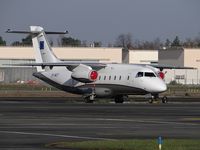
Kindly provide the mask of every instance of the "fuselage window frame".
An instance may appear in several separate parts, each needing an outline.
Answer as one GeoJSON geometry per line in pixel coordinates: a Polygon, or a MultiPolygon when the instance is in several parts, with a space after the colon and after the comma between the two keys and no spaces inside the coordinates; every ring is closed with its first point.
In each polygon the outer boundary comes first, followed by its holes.
{"type": "Polygon", "coordinates": [[[136,75],[137,79],[139,77],[143,77],[144,76],[144,72],[138,72],[136,75]]]}
{"type": "Polygon", "coordinates": [[[111,80],[111,76],[109,76],[109,80],[111,80]]]}
{"type": "Polygon", "coordinates": [[[116,80],[116,74],[114,77],[114,80],[116,80]]]}
{"type": "Polygon", "coordinates": [[[144,72],[144,76],[147,77],[156,77],[156,75],[152,72],[144,72]]]}

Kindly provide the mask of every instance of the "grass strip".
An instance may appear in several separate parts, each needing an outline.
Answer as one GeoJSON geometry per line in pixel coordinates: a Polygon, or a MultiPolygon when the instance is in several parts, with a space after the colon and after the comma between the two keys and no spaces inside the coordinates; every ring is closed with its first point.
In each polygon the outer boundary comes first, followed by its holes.
{"type": "MultiPolygon", "coordinates": [[[[158,147],[157,140],[119,140],[115,141],[92,141],[72,142],[62,142],[52,143],[47,145],[48,147],[65,148],[71,149],[88,150],[156,150],[160,149],[158,147]]],[[[166,139],[162,145],[162,150],[200,150],[200,140],[196,140],[188,139],[190,140],[176,139],[166,139]]]]}

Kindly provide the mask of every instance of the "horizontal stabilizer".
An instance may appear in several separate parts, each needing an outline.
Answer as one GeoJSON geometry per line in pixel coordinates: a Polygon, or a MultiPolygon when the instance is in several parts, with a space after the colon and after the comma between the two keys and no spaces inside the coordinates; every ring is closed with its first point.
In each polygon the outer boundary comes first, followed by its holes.
{"type": "MultiPolygon", "coordinates": [[[[11,33],[24,34],[36,34],[42,32],[40,31],[20,31],[8,29],[6,32],[7,33],[11,33]]],[[[43,31],[47,34],[68,34],[68,31],[67,30],[63,32],[46,31],[43,31]]]]}

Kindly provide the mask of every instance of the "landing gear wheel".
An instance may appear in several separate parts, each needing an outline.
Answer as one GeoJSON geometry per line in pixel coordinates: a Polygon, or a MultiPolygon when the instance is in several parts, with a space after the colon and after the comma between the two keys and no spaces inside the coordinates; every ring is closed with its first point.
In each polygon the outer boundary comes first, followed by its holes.
{"type": "Polygon", "coordinates": [[[151,104],[152,104],[154,100],[151,98],[151,100],[150,98],[148,102],[151,104]]]}
{"type": "Polygon", "coordinates": [[[151,104],[155,102],[158,102],[159,100],[159,95],[157,94],[151,95],[151,98],[149,100],[150,105],[151,104]]]}
{"type": "Polygon", "coordinates": [[[95,100],[90,100],[89,98],[85,98],[85,103],[93,103],[94,101],[95,100]]]}
{"type": "Polygon", "coordinates": [[[168,99],[165,95],[162,99],[162,103],[167,103],[168,101],[168,99]]]}
{"type": "Polygon", "coordinates": [[[84,98],[85,99],[85,103],[93,103],[94,101],[95,95],[91,95],[84,98]]]}
{"type": "Polygon", "coordinates": [[[115,103],[122,103],[129,98],[127,97],[129,96],[123,95],[119,95],[121,96],[116,96],[115,99],[115,103]]]}

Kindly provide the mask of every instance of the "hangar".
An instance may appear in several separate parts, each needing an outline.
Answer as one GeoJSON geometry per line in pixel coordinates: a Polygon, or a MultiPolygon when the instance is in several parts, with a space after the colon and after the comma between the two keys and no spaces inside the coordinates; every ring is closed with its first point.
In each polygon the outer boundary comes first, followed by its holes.
{"type": "Polygon", "coordinates": [[[158,62],[159,64],[163,64],[174,65],[182,67],[193,67],[197,69],[182,69],[166,70],[167,72],[165,80],[168,83],[174,80],[182,84],[200,84],[200,77],[199,73],[200,67],[200,50],[199,48],[195,48],[191,49],[192,48],[186,48],[178,47],[176,48],[160,49],[158,55],[158,62]]]}
{"type": "MultiPolygon", "coordinates": [[[[36,72],[36,68],[30,67],[18,67],[10,66],[8,65],[23,63],[31,63],[35,61],[34,55],[34,51],[33,47],[0,47],[0,82],[7,83],[26,82],[32,80],[37,80],[36,78],[32,76],[32,72],[36,72]],[[4,64],[9,64],[7,65],[4,64]]],[[[94,61],[110,63],[121,63],[122,61],[122,49],[120,48],[96,48],[92,47],[82,48],[76,47],[78,48],[70,47],[54,47],[52,48],[57,57],[62,60],[67,60],[88,61],[94,61]]]]}

